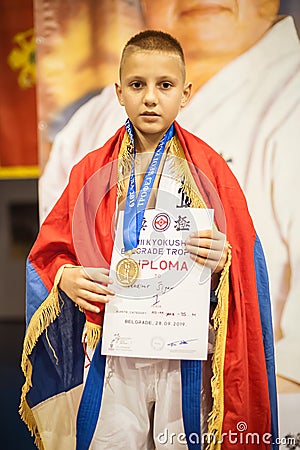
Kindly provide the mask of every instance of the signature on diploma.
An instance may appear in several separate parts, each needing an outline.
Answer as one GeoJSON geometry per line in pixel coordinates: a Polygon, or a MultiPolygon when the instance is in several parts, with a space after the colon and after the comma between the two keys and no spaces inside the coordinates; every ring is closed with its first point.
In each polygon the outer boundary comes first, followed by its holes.
{"type": "Polygon", "coordinates": [[[163,281],[159,281],[158,285],[157,286],[158,295],[162,295],[169,291],[173,289],[174,288],[170,286],[166,286],[161,282],[163,281]]]}
{"type": "Polygon", "coordinates": [[[156,294],[154,298],[154,303],[151,305],[152,307],[158,305],[160,303],[160,299],[158,294],[156,294]]]}
{"type": "Polygon", "coordinates": [[[158,292],[154,297],[154,303],[150,306],[157,306],[160,302],[160,300],[159,296],[160,296],[173,289],[173,287],[166,286],[165,287],[161,281],[160,281],[157,286],[157,290],[158,292]]]}
{"type": "Polygon", "coordinates": [[[173,347],[182,345],[186,345],[193,341],[195,341],[199,340],[198,338],[194,338],[194,339],[185,340],[185,339],[174,341],[167,344],[167,346],[173,347]]]}

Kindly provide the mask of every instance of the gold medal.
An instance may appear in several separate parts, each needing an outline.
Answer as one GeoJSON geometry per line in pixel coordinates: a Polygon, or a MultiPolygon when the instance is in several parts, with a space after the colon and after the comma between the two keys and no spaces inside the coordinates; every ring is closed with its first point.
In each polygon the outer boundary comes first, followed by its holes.
{"type": "Polygon", "coordinates": [[[130,257],[126,257],[119,261],[116,267],[116,276],[117,280],[121,285],[126,286],[131,286],[138,279],[140,270],[139,264],[133,259],[130,257]]]}

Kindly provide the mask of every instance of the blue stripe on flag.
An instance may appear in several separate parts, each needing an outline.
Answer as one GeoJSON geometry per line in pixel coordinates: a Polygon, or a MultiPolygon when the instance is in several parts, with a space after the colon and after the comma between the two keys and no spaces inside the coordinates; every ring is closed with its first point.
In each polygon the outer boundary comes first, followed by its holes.
{"type": "MultiPolygon", "coordinates": [[[[267,269],[263,251],[259,238],[257,235],[254,248],[254,255],[256,274],[256,280],[258,295],[261,321],[267,370],[268,378],[269,393],[271,413],[271,428],[272,440],[274,443],[278,436],[278,413],[277,402],[276,379],[275,372],[274,349],[274,342],[272,322],[271,305],[269,291],[269,285],[267,269]]],[[[275,443],[270,447],[274,450],[279,450],[279,445],[275,443]]]]}
{"type": "Polygon", "coordinates": [[[27,400],[30,407],[34,407],[43,401],[60,393],[65,392],[83,383],[84,353],[82,343],[82,336],[85,320],[85,316],[75,306],[74,302],[60,290],[60,303],[61,311],[57,318],[47,327],[47,337],[45,331],[40,337],[29,358],[33,367],[32,380],[32,387],[27,395],[27,400]]]}
{"type": "Polygon", "coordinates": [[[26,299],[27,297],[26,306],[26,326],[28,326],[31,318],[35,312],[39,307],[43,301],[47,298],[49,292],[40,278],[38,274],[28,259],[27,258],[26,265],[26,299]]]}

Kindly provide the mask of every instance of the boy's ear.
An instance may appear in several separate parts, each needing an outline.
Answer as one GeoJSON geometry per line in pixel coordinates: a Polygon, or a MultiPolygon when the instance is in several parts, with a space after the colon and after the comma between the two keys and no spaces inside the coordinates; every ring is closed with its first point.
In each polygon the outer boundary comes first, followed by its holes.
{"type": "Polygon", "coordinates": [[[191,97],[192,89],[192,84],[193,83],[189,82],[184,87],[182,95],[181,104],[180,103],[181,108],[184,108],[187,104],[189,101],[191,97]]]}
{"type": "Polygon", "coordinates": [[[118,98],[118,100],[121,106],[124,106],[124,102],[123,99],[121,86],[117,83],[115,83],[115,86],[116,94],[118,98]]]}

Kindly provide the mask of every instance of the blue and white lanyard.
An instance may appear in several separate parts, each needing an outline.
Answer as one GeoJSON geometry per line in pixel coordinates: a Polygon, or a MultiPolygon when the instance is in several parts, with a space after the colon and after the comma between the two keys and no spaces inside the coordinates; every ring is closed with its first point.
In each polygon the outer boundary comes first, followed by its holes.
{"type": "Polygon", "coordinates": [[[140,233],[142,226],[145,210],[147,206],[150,195],[166,144],[173,136],[174,132],[174,125],[172,124],[159,143],[155,150],[152,158],[143,180],[138,196],[136,196],[135,165],[136,150],[134,143],[134,136],[132,124],[128,118],[125,125],[134,150],[130,177],[124,213],[123,238],[125,253],[137,248],[140,233]]]}

